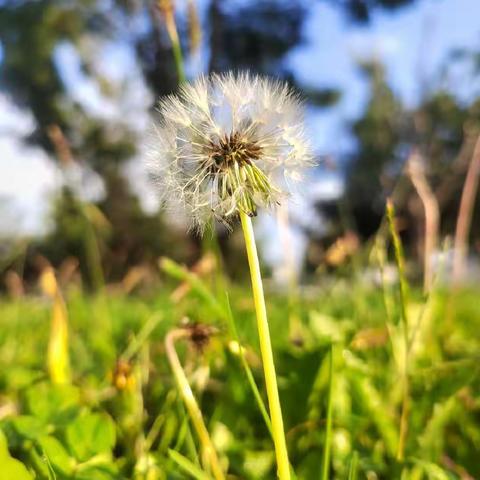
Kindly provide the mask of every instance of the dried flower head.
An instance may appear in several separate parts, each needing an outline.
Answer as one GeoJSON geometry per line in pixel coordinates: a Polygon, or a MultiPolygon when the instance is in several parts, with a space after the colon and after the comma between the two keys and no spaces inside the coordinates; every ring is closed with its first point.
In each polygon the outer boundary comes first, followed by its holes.
{"type": "Polygon", "coordinates": [[[228,74],[203,77],[193,83],[182,86],[178,95],[171,95],[160,101],[159,110],[161,117],[160,125],[156,127],[150,153],[150,170],[164,196],[170,200],[180,201],[193,221],[194,225],[201,229],[212,216],[228,225],[240,210],[251,216],[255,215],[258,207],[269,207],[278,203],[287,192],[288,184],[285,180],[298,178],[301,170],[311,162],[310,147],[304,135],[301,102],[286,84],[245,73],[237,75],[228,74]]]}

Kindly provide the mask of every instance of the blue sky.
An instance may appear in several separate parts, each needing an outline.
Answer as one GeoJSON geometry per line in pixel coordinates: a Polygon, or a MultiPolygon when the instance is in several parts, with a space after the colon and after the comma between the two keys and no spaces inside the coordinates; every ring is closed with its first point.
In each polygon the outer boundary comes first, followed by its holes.
{"type": "MultiPolygon", "coordinates": [[[[388,82],[407,105],[414,106],[420,98],[419,80],[425,81],[428,87],[432,89],[438,84],[438,72],[452,48],[470,48],[480,47],[480,0],[423,0],[395,13],[376,11],[369,26],[354,25],[346,19],[339,10],[323,2],[316,2],[305,26],[307,44],[290,53],[287,62],[294,67],[298,76],[306,85],[325,86],[338,86],[343,94],[341,102],[337,107],[315,115],[313,136],[320,151],[329,154],[340,154],[352,146],[346,128],[348,121],[360,115],[368,98],[368,89],[364,78],[359,73],[357,65],[360,60],[376,58],[385,65],[388,82]]],[[[457,78],[451,80],[450,88],[464,98],[471,98],[473,91],[480,95],[480,77],[474,85],[466,69],[462,69],[457,78]]]]}
{"type": "MultiPolygon", "coordinates": [[[[375,57],[385,63],[388,81],[406,104],[413,105],[418,101],[420,77],[429,88],[438,85],[438,71],[452,48],[480,48],[480,0],[421,0],[412,7],[404,8],[395,13],[376,12],[369,26],[357,26],[348,21],[337,9],[322,1],[315,1],[305,24],[306,43],[288,54],[284,61],[295,70],[299,78],[305,85],[326,86],[339,86],[343,93],[341,101],[334,109],[309,111],[309,130],[318,152],[339,157],[353,147],[348,132],[348,122],[360,115],[368,96],[368,88],[357,67],[359,60],[375,57]]],[[[0,225],[11,230],[24,231],[37,231],[46,225],[48,201],[61,184],[54,166],[40,149],[24,147],[10,132],[13,124],[18,131],[26,132],[33,126],[30,117],[12,106],[6,97],[0,97],[0,200],[8,199],[8,208],[0,208],[0,225]]],[[[152,99],[140,78],[138,67],[133,60],[131,53],[125,46],[108,44],[98,52],[98,68],[116,79],[118,87],[124,89],[121,102],[113,103],[103,99],[98,86],[88,81],[81,73],[79,61],[71,47],[64,45],[57,51],[56,60],[62,66],[63,78],[77,100],[82,101],[93,113],[106,117],[125,116],[141,130],[149,121],[146,110],[152,99]]],[[[467,67],[456,70],[454,75],[443,81],[464,99],[480,93],[479,79],[473,83],[467,67]]],[[[139,190],[146,191],[140,157],[129,166],[129,172],[139,190]]],[[[144,198],[145,204],[153,208],[156,204],[148,193],[144,198]]]]}

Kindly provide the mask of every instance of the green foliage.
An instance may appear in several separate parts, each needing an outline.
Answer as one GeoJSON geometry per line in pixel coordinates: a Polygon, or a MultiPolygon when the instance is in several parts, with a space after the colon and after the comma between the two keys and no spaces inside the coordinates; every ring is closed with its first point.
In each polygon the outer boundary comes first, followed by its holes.
{"type": "Polygon", "coordinates": [[[29,480],[33,479],[32,475],[28,471],[26,467],[19,461],[11,457],[9,453],[6,439],[4,435],[0,429],[0,463],[1,467],[0,472],[0,479],[3,480],[29,480]]]}
{"type": "MultiPolygon", "coordinates": [[[[232,285],[230,297],[235,324],[227,330],[224,295],[218,297],[198,277],[190,278],[177,264],[164,262],[164,269],[181,281],[192,281],[193,290],[182,302],[173,305],[166,290],[150,298],[108,296],[111,326],[98,300],[72,291],[67,297],[72,332],[71,352],[75,386],[54,386],[42,379],[49,317],[48,306],[33,297],[16,304],[2,301],[0,356],[4,367],[0,373],[2,405],[12,407],[0,423],[16,466],[23,464],[40,479],[127,479],[206,478],[202,469],[197,446],[166,361],[162,346],[164,336],[187,312],[192,321],[211,321],[222,328],[201,351],[188,347],[182,357],[219,456],[230,473],[246,479],[273,478],[274,456],[270,435],[260,409],[265,397],[257,348],[253,306],[242,288],[232,285]],[[232,342],[244,346],[242,358],[232,342]]],[[[391,348],[398,349],[403,342],[399,309],[395,307],[388,341],[382,291],[359,284],[338,282],[329,290],[318,291],[315,300],[303,299],[303,347],[290,343],[285,322],[288,299],[270,294],[270,318],[278,368],[278,377],[290,455],[298,479],[319,479],[325,448],[330,448],[329,478],[362,478],[375,474],[378,478],[435,479],[455,479],[464,471],[474,478],[480,475],[476,454],[480,436],[477,426],[480,384],[477,354],[480,342],[475,318],[480,318],[476,292],[462,291],[451,299],[456,307],[450,323],[444,322],[450,292],[438,291],[420,325],[410,354],[411,404],[404,462],[396,461],[401,406],[400,369],[391,348]],[[331,377],[329,345],[334,337],[333,374],[331,377]],[[331,431],[325,428],[331,417],[331,431]]],[[[416,301],[418,294],[412,288],[407,313],[413,325],[422,306],[416,301]]],[[[394,289],[387,289],[385,295],[393,295],[394,289]]]]}
{"type": "Polygon", "coordinates": [[[177,452],[173,450],[169,450],[169,454],[172,459],[180,468],[182,470],[187,473],[193,478],[197,480],[211,480],[211,477],[206,474],[194,464],[187,458],[177,452]]]}
{"type": "Polygon", "coordinates": [[[97,454],[108,452],[112,449],[115,444],[115,426],[111,419],[104,414],[94,414],[90,413],[85,415],[77,417],[73,422],[69,424],[66,430],[66,442],[72,452],[77,459],[81,461],[85,461],[97,454]]]}

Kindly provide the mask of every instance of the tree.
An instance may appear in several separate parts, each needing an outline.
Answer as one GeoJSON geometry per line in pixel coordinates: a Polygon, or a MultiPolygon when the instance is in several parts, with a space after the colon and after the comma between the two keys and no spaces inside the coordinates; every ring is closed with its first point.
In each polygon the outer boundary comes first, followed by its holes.
{"type": "MultiPolygon", "coordinates": [[[[25,140],[39,145],[55,158],[56,148],[48,133],[52,125],[58,127],[65,137],[74,159],[82,165],[97,172],[104,180],[105,197],[99,205],[107,213],[117,212],[117,204],[126,208],[123,214],[116,214],[110,220],[116,249],[134,249],[140,244],[146,246],[145,251],[159,251],[158,238],[152,238],[152,218],[143,215],[129,185],[122,176],[123,165],[138,152],[138,134],[124,118],[101,118],[76,99],[65,83],[57,55],[59,46],[69,45],[80,59],[83,74],[116,103],[123,94],[123,90],[111,88],[110,79],[101,77],[95,68],[94,53],[105,42],[120,42],[129,46],[141,68],[143,80],[152,92],[152,98],[175,91],[179,80],[174,65],[171,46],[155,1],[115,0],[107,5],[101,0],[6,0],[0,4],[0,40],[2,48],[2,72],[0,87],[17,104],[31,112],[35,121],[35,128],[25,140]],[[133,232],[139,237],[133,242],[133,232]]],[[[296,85],[295,72],[289,72],[282,65],[283,57],[302,41],[302,26],[310,5],[302,0],[277,0],[257,1],[211,0],[209,8],[210,46],[210,70],[245,68],[282,77],[296,85]]],[[[371,12],[378,8],[391,8],[410,3],[415,0],[347,0],[333,3],[356,21],[367,21],[371,12]]],[[[331,103],[339,95],[333,91],[304,91],[313,103],[331,103]]],[[[177,15],[183,51],[189,43],[187,19],[177,15]]],[[[58,223],[56,231],[60,235],[62,205],[57,205],[54,217],[58,223]]],[[[138,251],[128,253],[126,258],[138,261],[138,251]]],[[[67,202],[63,205],[68,219],[71,213],[67,202]]],[[[74,241],[70,247],[74,253],[77,247],[74,241]]],[[[161,249],[170,248],[166,243],[161,249]]]]}
{"type": "Polygon", "coordinates": [[[401,104],[386,82],[383,67],[377,63],[363,65],[362,70],[368,77],[371,88],[370,98],[365,111],[360,118],[353,123],[352,130],[357,142],[356,152],[350,160],[347,176],[347,186],[345,199],[354,199],[348,206],[355,220],[356,227],[363,237],[368,237],[377,231],[384,210],[386,195],[392,187],[392,174],[398,173],[402,160],[397,156],[397,151],[401,137],[403,111],[401,104]],[[392,168],[390,172],[386,171],[388,167],[392,168]]]}

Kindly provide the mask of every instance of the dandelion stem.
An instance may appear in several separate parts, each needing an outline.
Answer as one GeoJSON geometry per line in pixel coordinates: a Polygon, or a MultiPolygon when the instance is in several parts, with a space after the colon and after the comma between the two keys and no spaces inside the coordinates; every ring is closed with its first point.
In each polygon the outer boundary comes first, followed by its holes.
{"type": "Polygon", "coordinates": [[[278,391],[274,362],[269,330],[266,308],[257,250],[254,235],[251,219],[246,213],[240,210],[240,217],[245,240],[246,248],[250,271],[257,321],[262,359],[270,413],[272,425],[274,443],[276,455],[278,476],[280,480],[290,480],[290,470],[280,402],[278,391]]]}
{"type": "Polygon", "coordinates": [[[202,446],[202,456],[210,465],[213,475],[216,480],[226,480],[220,464],[208,431],[205,425],[201,411],[198,405],[181,364],[177,353],[175,349],[175,341],[183,338],[187,338],[190,334],[187,330],[179,329],[175,329],[168,333],[165,340],[165,345],[167,357],[171,366],[181,396],[184,402],[198,437],[202,446]]]}

